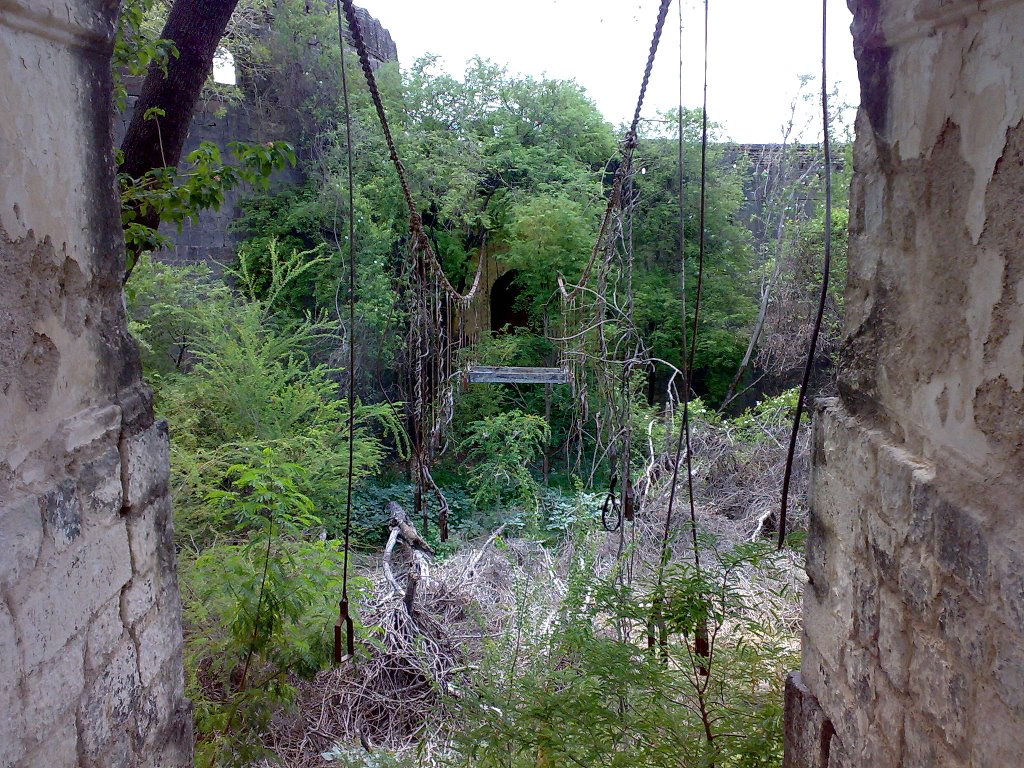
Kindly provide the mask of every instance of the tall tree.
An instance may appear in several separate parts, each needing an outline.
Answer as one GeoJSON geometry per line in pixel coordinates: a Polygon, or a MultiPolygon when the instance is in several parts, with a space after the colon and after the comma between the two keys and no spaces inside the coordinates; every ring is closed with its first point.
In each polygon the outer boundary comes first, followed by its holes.
{"type": "MultiPolygon", "coordinates": [[[[223,36],[238,0],[174,0],[161,36],[175,45],[179,54],[167,61],[166,72],[157,61],[150,66],[121,147],[123,155],[119,171],[135,179],[139,179],[154,168],[177,166],[186,139],[193,114],[204,84],[211,73],[214,55],[223,36]]],[[[138,211],[136,221],[154,229],[159,225],[160,212],[152,207],[138,211]]],[[[139,254],[130,252],[135,246],[129,243],[129,264],[133,263],[139,254]]]]}

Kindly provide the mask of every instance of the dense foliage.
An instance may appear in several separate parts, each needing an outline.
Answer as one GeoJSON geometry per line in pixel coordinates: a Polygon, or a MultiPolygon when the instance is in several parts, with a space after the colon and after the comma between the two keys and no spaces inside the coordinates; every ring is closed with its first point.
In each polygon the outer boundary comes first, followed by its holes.
{"type": "MultiPolygon", "coordinates": [[[[838,211],[829,234],[813,195],[817,172],[775,184],[758,223],[744,208],[752,168],[710,128],[703,234],[700,228],[700,112],[665,113],[642,129],[627,187],[619,252],[632,263],[628,297],[600,318],[616,331],[631,324],[651,364],[620,379],[587,371],[592,388],[482,385],[457,390],[432,476],[443,493],[420,499],[427,524],[421,531],[438,564],[463,562],[456,579],[482,579],[477,596],[442,584],[420,587],[472,630],[463,637],[402,605],[375,565],[388,533],[387,503],[416,506],[404,398],[411,395],[402,338],[408,325],[408,214],[364,85],[352,80],[353,147],[346,146],[339,89],[336,21],[296,1],[243,0],[225,39],[243,73],[236,101],[283,93],[295,117],[293,143],[201,147],[178,167],[120,180],[129,244],[158,252],[166,237],[132,219],[148,206],[176,224],[223,203],[225,192],[246,184],[251,190],[233,227],[242,240],[235,262],[218,275],[203,267],[169,267],[146,255],[125,284],[128,310],[158,412],[171,423],[173,494],[186,632],[189,697],[195,702],[199,765],[249,765],[273,756],[269,737],[324,673],[341,588],[347,496],[353,495],[353,598],[357,612],[373,609],[375,620],[356,624],[360,642],[354,676],[372,660],[427,690],[411,736],[425,764],[461,766],[779,766],[781,759],[781,679],[794,661],[791,560],[756,544],[776,501],[781,442],[796,399],[790,387],[813,310],[823,242],[831,236],[840,282],[845,274],[845,215],[838,211]],[[691,408],[703,565],[694,563],[684,517],[668,533],[669,568],[659,568],[659,540],[681,419],[675,370],[684,367],[683,321],[693,327],[700,285],[700,309],[691,408]],[[628,539],[600,530],[609,480],[622,468],[648,496],[628,539]],[[350,222],[356,235],[356,295],[347,296],[350,222]],[[454,539],[442,544],[430,520],[444,504],[454,539]],[[604,439],[614,422],[636,436],[619,462],[619,438],[604,439]],[[269,183],[275,170],[297,163],[301,184],[269,183]],[[442,677],[425,661],[432,653],[461,660],[442,677]],[[528,579],[493,585],[531,561],[544,565],[528,579]],[[355,355],[356,398],[350,404],[345,387],[349,352],[355,355]],[[694,655],[697,629],[713,638],[707,656],[694,655]],[[345,195],[350,161],[355,180],[351,211],[345,195]],[[508,555],[481,566],[487,546],[508,555]],[[348,300],[357,301],[354,326],[347,322],[348,300]],[[397,646],[420,661],[387,656],[397,646]],[[514,606],[500,603],[499,590],[515,595],[514,606]],[[715,410],[737,394],[732,412],[715,410]]],[[[590,258],[620,159],[617,134],[576,82],[517,76],[479,57],[457,79],[427,56],[405,71],[386,63],[376,73],[429,238],[454,286],[466,288],[483,253],[513,277],[517,326],[484,333],[463,358],[496,365],[554,365],[559,358],[557,280],[579,281],[590,258]]],[[[121,18],[114,66],[136,75],[177,55],[156,33],[165,2],[131,0],[121,18]]],[[[350,737],[324,750],[322,759],[350,766],[413,765],[413,752],[362,751],[350,737]]],[[[841,300],[838,288],[830,293],[825,354],[833,352],[841,300]]]]}
{"type": "Polygon", "coordinates": [[[524,587],[523,607],[502,637],[489,647],[489,657],[478,674],[477,696],[456,701],[457,720],[468,724],[454,735],[460,756],[453,764],[468,766],[645,766],[742,766],[746,768],[781,765],[782,703],[778,696],[778,681],[797,661],[776,606],[784,604],[787,587],[779,578],[781,557],[764,545],[743,545],[723,551],[710,547],[716,557],[699,569],[690,564],[675,565],[663,582],[668,622],[681,637],[692,637],[697,622],[710,622],[711,652],[706,658],[696,656],[688,642],[672,643],[663,653],[644,646],[644,622],[649,614],[652,585],[631,584],[621,572],[595,582],[591,563],[583,557],[569,580],[569,588],[556,622],[547,627],[532,626],[527,604],[542,586],[524,587]],[[765,590],[756,600],[741,582],[753,576],[765,590]]]}

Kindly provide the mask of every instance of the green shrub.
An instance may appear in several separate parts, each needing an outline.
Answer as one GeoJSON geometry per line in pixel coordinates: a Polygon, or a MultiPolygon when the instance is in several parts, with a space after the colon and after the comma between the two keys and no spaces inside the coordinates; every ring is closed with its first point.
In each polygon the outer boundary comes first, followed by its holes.
{"type": "Polygon", "coordinates": [[[544,418],[513,410],[482,419],[469,425],[469,436],[459,445],[472,463],[469,470],[469,486],[478,505],[485,510],[505,505],[509,513],[508,521],[519,525],[536,526],[541,487],[530,471],[530,466],[539,456],[550,438],[550,431],[544,418]]]}
{"type": "MultiPolygon", "coordinates": [[[[242,766],[263,755],[259,737],[271,717],[295,696],[290,675],[309,676],[324,666],[331,657],[332,630],[341,593],[343,554],[337,541],[308,541],[310,532],[321,526],[312,501],[298,490],[305,471],[267,449],[257,456],[253,465],[229,468],[230,489],[211,493],[209,503],[221,509],[223,519],[234,521],[230,537],[209,547],[182,568],[189,697],[195,705],[198,737],[196,758],[198,766],[242,766]]],[[[354,578],[349,584],[357,595],[366,582],[354,578]]]]}
{"type": "Polygon", "coordinates": [[[459,730],[452,735],[456,755],[450,764],[478,768],[531,768],[575,765],[643,768],[728,766],[750,768],[782,764],[782,683],[785,672],[797,663],[797,648],[777,610],[786,603],[784,586],[748,590],[750,581],[762,585],[785,584],[778,553],[759,545],[743,545],[717,555],[701,571],[682,564],[667,574],[662,584],[663,614],[671,638],[665,649],[648,650],[646,636],[654,586],[630,585],[615,577],[595,581],[592,556],[582,552],[555,622],[545,622],[537,614],[541,593],[524,588],[520,608],[473,677],[473,695],[462,695],[450,702],[459,730]],[[709,658],[697,658],[691,645],[697,623],[706,622],[712,643],[709,658]]]}
{"type": "MultiPolygon", "coordinates": [[[[158,411],[169,420],[172,434],[172,475],[178,536],[199,549],[231,526],[221,510],[208,504],[209,494],[228,486],[230,467],[250,464],[268,448],[283,461],[303,466],[300,488],[329,519],[338,518],[346,494],[348,462],[348,403],[339,390],[340,370],[313,362],[312,351],[332,338],[331,326],[308,319],[300,322],[280,321],[262,301],[247,301],[210,282],[201,270],[182,270],[142,261],[133,280],[138,288],[130,305],[133,321],[155,369],[148,371],[156,390],[158,411]],[[188,353],[179,365],[167,365],[177,339],[188,353]]],[[[401,431],[390,406],[357,403],[353,463],[356,482],[378,469],[385,455],[384,434],[401,448],[401,431]]],[[[300,273],[286,266],[277,271],[279,283],[300,273]]]]}

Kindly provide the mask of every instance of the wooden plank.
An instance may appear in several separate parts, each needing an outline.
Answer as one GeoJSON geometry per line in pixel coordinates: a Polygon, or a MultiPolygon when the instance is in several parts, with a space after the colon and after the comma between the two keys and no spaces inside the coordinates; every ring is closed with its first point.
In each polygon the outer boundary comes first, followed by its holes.
{"type": "Polygon", "coordinates": [[[468,378],[470,383],[555,384],[569,384],[569,371],[563,368],[543,367],[475,366],[469,366],[468,378]]]}

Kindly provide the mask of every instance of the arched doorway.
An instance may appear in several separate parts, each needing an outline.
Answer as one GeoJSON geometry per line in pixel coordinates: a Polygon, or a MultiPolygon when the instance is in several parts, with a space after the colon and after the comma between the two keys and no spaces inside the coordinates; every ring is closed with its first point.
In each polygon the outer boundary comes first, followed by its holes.
{"type": "Polygon", "coordinates": [[[522,288],[516,281],[519,274],[518,270],[512,270],[498,277],[491,289],[490,298],[491,330],[497,332],[507,329],[513,329],[528,326],[529,314],[522,301],[522,288]]]}

